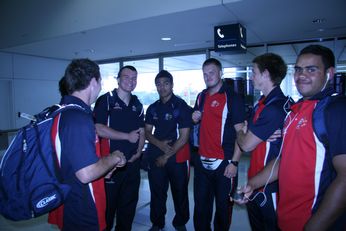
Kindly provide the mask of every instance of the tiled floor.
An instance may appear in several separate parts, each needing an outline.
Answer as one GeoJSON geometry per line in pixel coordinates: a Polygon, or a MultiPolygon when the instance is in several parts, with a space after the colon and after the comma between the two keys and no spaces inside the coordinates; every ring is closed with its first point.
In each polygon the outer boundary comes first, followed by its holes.
{"type": "MultiPolygon", "coordinates": [[[[132,231],[147,231],[151,226],[149,215],[150,207],[149,209],[150,195],[149,185],[146,172],[142,171],[141,175],[142,179],[140,189],[140,195],[132,231]]],[[[7,220],[0,216],[0,231],[42,231],[57,230],[57,228],[51,225],[47,224],[47,216],[44,216],[34,219],[28,221],[14,222],[7,220]]],[[[250,230],[246,210],[244,207],[235,206],[233,211],[231,231],[246,231],[250,230]]],[[[168,231],[175,231],[171,223],[174,215],[174,209],[171,195],[169,191],[167,205],[166,225],[165,230],[168,231]]],[[[189,231],[194,230],[192,221],[193,209],[193,169],[192,167],[189,188],[190,212],[190,219],[186,226],[189,231]]],[[[243,185],[246,180],[246,174],[249,162],[249,158],[245,155],[240,162],[239,169],[239,183],[243,185]]]]}

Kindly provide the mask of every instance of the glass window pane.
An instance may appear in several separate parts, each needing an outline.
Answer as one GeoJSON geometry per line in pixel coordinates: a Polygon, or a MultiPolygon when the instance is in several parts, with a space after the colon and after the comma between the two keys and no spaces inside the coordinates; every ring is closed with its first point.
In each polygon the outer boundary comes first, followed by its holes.
{"type": "Polygon", "coordinates": [[[184,99],[190,106],[194,106],[195,101],[198,93],[204,89],[205,87],[202,70],[202,65],[205,60],[205,54],[200,54],[196,55],[177,56],[164,58],[163,62],[164,64],[164,69],[168,71],[173,75],[174,81],[174,93],[184,99]]]}
{"type": "Polygon", "coordinates": [[[99,66],[102,79],[101,85],[102,83],[102,88],[100,94],[98,95],[101,95],[109,91],[111,91],[118,86],[116,78],[117,75],[119,70],[119,63],[110,63],[106,64],[100,64],[99,66]]]}
{"type": "Polygon", "coordinates": [[[143,105],[146,112],[147,107],[151,104],[158,99],[157,93],[154,81],[154,79],[157,74],[159,69],[159,65],[158,58],[154,59],[138,60],[124,62],[124,66],[128,65],[132,65],[133,66],[137,69],[138,75],[137,81],[137,85],[133,93],[133,94],[138,95],[137,96],[143,105]]]}

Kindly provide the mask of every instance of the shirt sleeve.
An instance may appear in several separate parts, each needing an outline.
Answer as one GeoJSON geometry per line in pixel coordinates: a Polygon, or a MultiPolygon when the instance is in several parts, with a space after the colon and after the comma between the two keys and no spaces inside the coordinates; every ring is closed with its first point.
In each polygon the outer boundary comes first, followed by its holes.
{"type": "Polygon", "coordinates": [[[179,129],[184,128],[191,128],[192,126],[192,111],[191,107],[188,106],[186,102],[182,100],[183,101],[180,106],[180,115],[178,119],[178,121],[179,129]]]}
{"type": "Polygon", "coordinates": [[[149,106],[146,112],[145,119],[145,124],[149,124],[152,125],[154,124],[153,117],[153,104],[149,106]]]}
{"type": "Polygon", "coordinates": [[[71,110],[63,113],[61,118],[59,127],[62,150],[62,164],[66,163],[67,165],[71,166],[74,172],[76,172],[81,169],[97,162],[98,158],[96,154],[96,147],[95,143],[96,139],[96,134],[94,125],[92,120],[92,116],[85,113],[81,111],[75,111],[71,110]]]}
{"type": "Polygon", "coordinates": [[[139,104],[141,108],[139,116],[139,126],[140,128],[144,128],[144,109],[142,104],[138,101],[139,104]]]}
{"type": "Polygon", "coordinates": [[[109,114],[108,109],[108,95],[109,95],[108,93],[103,95],[98,98],[95,104],[94,111],[95,123],[99,123],[102,124],[107,125],[108,117],[109,114]]]}
{"type": "Polygon", "coordinates": [[[266,140],[278,129],[283,127],[283,125],[285,117],[285,113],[281,106],[279,105],[271,104],[263,109],[255,123],[251,120],[249,122],[249,130],[255,135],[262,140],[266,140]]]}
{"type": "Polygon", "coordinates": [[[345,140],[346,134],[346,98],[342,98],[339,100],[337,100],[326,107],[325,122],[327,129],[327,134],[330,150],[330,152],[333,156],[342,154],[346,154],[346,144],[345,140]]]}

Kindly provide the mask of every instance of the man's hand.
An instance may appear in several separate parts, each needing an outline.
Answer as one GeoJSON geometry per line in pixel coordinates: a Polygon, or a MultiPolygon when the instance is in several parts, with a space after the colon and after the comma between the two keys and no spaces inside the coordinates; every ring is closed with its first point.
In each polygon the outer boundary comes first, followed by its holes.
{"type": "Polygon", "coordinates": [[[166,154],[164,155],[159,156],[156,160],[156,165],[159,167],[164,167],[168,160],[169,156],[167,156],[166,154]]]}
{"type": "Polygon", "coordinates": [[[123,153],[118,150],[114,151],[110,154],[113,156],[114,156],[115,163],[115,167],[123,167],[126,163],[126,159],[123,153]]]}
{"type": "Polygon", "coordinates": [[[243,123],[243,127],[241,129],[243,132],[244,133],[246,134],[248,130],[248,122],[245,120],[243,123]]]}
{"type": "Polygon", "coordinates": [[[202,114],[200,111],[197,110],[193,112],[192,115],[192,119],[194,123],[197,123],[201,120],[202,114]]]}
{"type": "Polygon", "coordinates": [[[134,130],[129,133],[128,134],[128,141],[132,143],[136,143],[138,141],[140,134],[140,129],[136,129],[138,130],[134,130]]]}
{"type": "Polygon", "coordinates": [[[160,142],[160,146],[159,147],[162,152],[164,152],[164,154],[169,155],[175,154],[173,153],[173,149],[171,145],[169,144],[173,141],[169,140],[164,140],[160,142]]]}
{"type": "Polygon", "coordinates": [[[114,168],[109,171],[105,176],[106,179],[109,179],[112,175],[115,170],[119,167],[121,167],[125,166],[126,162],[126,159],[123,153],[118,150],[114,151],[109,155],[112,155],[115,162],[114,168]]]}
{"type": "Polygon", "coordinates": [[[239,195],[243,194],[244,196],[241,198],[236,199],[231,197],[230,200],[233,201],[238,204],[241,205],[248,203],[249,199],[252,194],[254,189],[253,189],[251,185],[245,185],[247,186],[238,187],[236,191],[237,194],[239,195]]]}
{"type": "Polygon", "coordinates": [[[230,178],[235,177],[237,174],[237,167],[231,163],[230,164],[229,163],[225,169],[224,174],[225,177],[230,178]]]}

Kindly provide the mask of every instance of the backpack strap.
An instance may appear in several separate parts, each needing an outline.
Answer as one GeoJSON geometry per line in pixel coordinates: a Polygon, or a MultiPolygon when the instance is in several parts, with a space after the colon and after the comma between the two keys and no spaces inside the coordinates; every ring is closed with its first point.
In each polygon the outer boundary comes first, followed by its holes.
{"type": "Polygon", "coordinates": [[[204,103],[207,91],[207,89],[204,89],[203,91],[198,94],[197,99],[197,103],[196,101],[197,107],[197,108],[199,111],[203,112],[204,108],[204,103]]]}

